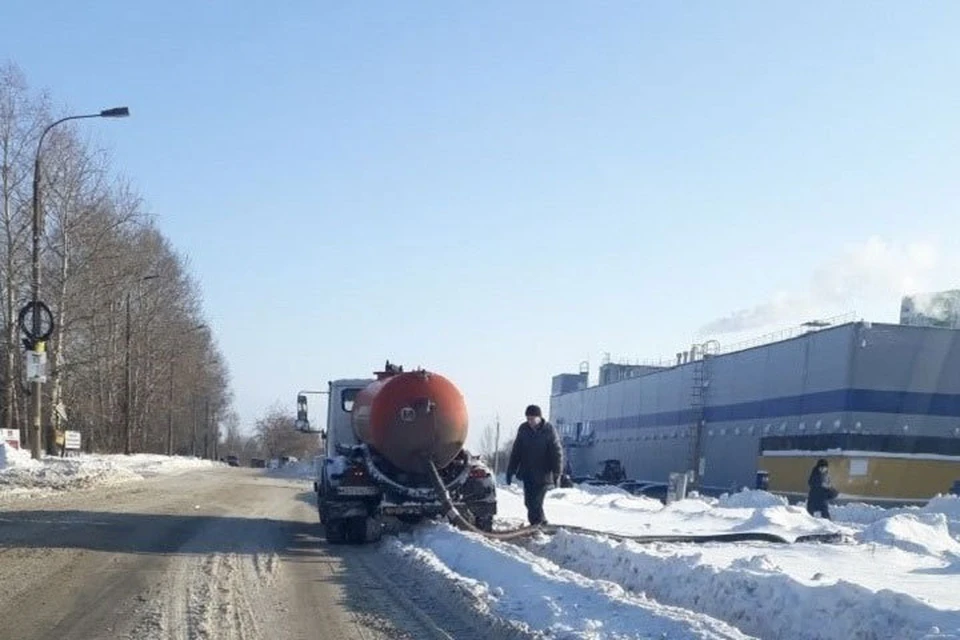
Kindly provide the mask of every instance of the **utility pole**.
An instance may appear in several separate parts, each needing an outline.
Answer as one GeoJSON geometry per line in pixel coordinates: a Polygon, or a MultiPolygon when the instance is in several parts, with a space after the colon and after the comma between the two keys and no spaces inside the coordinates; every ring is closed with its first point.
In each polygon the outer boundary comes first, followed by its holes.
{"type": "MultiPolygon", "coordinates": [[[[126,295],[126,319],[125,342],[125,376],[124,429],[125,444],[124,453],[129,456],[132,452],[132,422],[133,418],[132,385],[131,350],[131,292],[128,288],[126,295]]],[[[149,275],[138,278],[137,282],[138,292],[141,282],[158,278],[158,275],[149,275]]]]}
{"type": "MultiPolygon", "coordinates": [[[[178,362],[178,353],[174,349],[171,353],[169,368],[169,384],[168,397],[166,451],[168,456],[172,456],[174,451],[173,440],[173,422],[172,417],[174,398],[175,372],[178,362]]],[[[191,398],[191,407],[193,422],[191,451],[192,455],[196,456],[196,441],[197,435],[196,412],[196,397],[194,394],[191,398]]],[[[208,329],[207,324],[200,324],[184,332],[185,335],[208,329]]]]}
{"type": "Polygon", "coordinates": [[[131,437],[132,439],[132,381],[131,358],[131,292],[128,290],[126,294],[126,317],[125,340],[125,382],[124,399],[124,436],[125,440],[124,451],[125,455],[130,455],[132,450],[131,437]]]}
{"type": "Polygon", "coordinates": [[[192,430],[191,453],[193,457],[197,457],[197,442],[198,422],[197,397],[195,393],[192,397],[191,407],[192,419],[192,430]]]}
{"type": "Polygon", "coordinates": [[[208,459],[210,458],[210,403],[209,397],[205,397],[205,404],[204,432],[204,457],[208,459]]]}
{"type": "Polygon", "coordinates": [[[493,459],[494,465],[494,477],[496,477],[498,473],[499,460],[500,454],[499,448],[500,434],[500,422],[499,413],[496,413],[496,419],[495,442],[493,459]]]}
{"type": "Polygon", "coordinates": [[[217,414],[215,412],[212,417],[211,426],[211,435],[213,454],[212,459],[219,460],[219,427],[217,414]]]}
{"type": "Polygon", "coordinates": [[[172,357],[170,362],[169,385],[167,417],[166,455],[173,456],[173,427],[172,416],[174,396],[174,369],[176,357],[172,357]]]}

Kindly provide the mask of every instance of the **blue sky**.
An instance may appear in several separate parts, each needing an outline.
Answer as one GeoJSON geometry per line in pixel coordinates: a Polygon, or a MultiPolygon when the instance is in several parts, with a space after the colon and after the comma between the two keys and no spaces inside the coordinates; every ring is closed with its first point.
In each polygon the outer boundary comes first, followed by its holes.
{"type": "Polygon", "coordinates": [[[339,377],[362,376],[388,359],[445,373],[462,387],[477,431],[498,412],[512,424],[530,401],[548,404],[550,376],[608,351],[615,359],[669,356],[731,316],[739,333],[718,335],[723,343],[827,314],[854,310],[871,319],[894,321],[903,291],[954,286],[960,138],[960,5],[948,2],[697,3],[649,2],[330,3],[172,2],[145,10],[140,2],[12,2],[3,8],[0,57],[19,63],[34,86],[47,88],[66,112],[129,104],[132,119],[83,125],[142,192],[163,231],[187,254],[203,289],[207,313],[232,370],[238,410],[247,426],[274,400],[293,405],[295,391],[339,377]]]}

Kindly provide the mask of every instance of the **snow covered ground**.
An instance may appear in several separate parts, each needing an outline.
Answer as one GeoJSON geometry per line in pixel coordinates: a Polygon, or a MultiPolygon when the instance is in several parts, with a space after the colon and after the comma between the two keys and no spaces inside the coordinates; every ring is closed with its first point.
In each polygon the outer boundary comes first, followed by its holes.
{"type": "MultiPolygon", "coordinates": [[[[763,531],[791,540],[810,533],[842,533],[846,542],[835,544],[708,543],[698,544],[617,542],[605,536],[563,532],[551,536],[539,535],[518,545],[487,540],[440,524],[383,543],[387,552],[420,562],[426,569],[447,576],[481,608],[522,628],[545,630],[551,638],[724,638],[741,637],[815,639],[887,638],[960,639],[960,497],[938,497],[924,507],[883,510],[863,504],[836,507],[834,523],[810,517],[804,509],[763,491],[746,491],[718,499],[692,498],[668,506],[609,487],[585,487],[550,491],[544,507],[549,521],[618,534],[665,535],[763,531]]],[[[520,487],[500,487],[500,527],[522,525],[525,513],[520,487]]]]}
{"type": "Polygon", "coordinates": [[[19,450],[0,443],[0,500],[17,497],[46,495],[60,491],[121,484],[159,475],[170,475],[200,468],[211,468],[222,463],[187,457],[173,457],[149,454],[120,455],[88,454],[65,458],[45,457],[41,460],[33,460],[27,451],[19,450]]]}

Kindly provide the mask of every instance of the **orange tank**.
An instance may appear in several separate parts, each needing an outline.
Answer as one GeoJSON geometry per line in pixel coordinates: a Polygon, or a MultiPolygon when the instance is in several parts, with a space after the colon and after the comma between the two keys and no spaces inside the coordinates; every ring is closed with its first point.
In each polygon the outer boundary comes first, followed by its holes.
{"type": "Polygon", "coordinates": [[[464,446],[468,430],[467,412],[463,396],[454,384],[442,375],[422,370],[407,372],[388,364],[386,371],[377,373],[378,379],[358,393],[353,406],[353,427],[358,440],[370,446],[401,470],[416,473],[424,472],[426,459],[431,460],[441,469],[453,460],[464,446]]]}

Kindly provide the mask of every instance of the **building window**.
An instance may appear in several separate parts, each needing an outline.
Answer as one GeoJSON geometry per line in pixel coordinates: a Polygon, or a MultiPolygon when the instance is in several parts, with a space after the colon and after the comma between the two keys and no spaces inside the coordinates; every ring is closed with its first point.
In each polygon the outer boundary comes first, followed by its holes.
{"type": "Polygon", "coordinates": [[[352,412],[356,397],[363,389],[355,388],[341,390],[341,406],[343,411],[348,413],[352,412]]]}
{"type": "Polygon", "coordinates": [[[849,476],[852,477],[868,475],[868,459],[851,459],[849,463],[849,476]]]}

